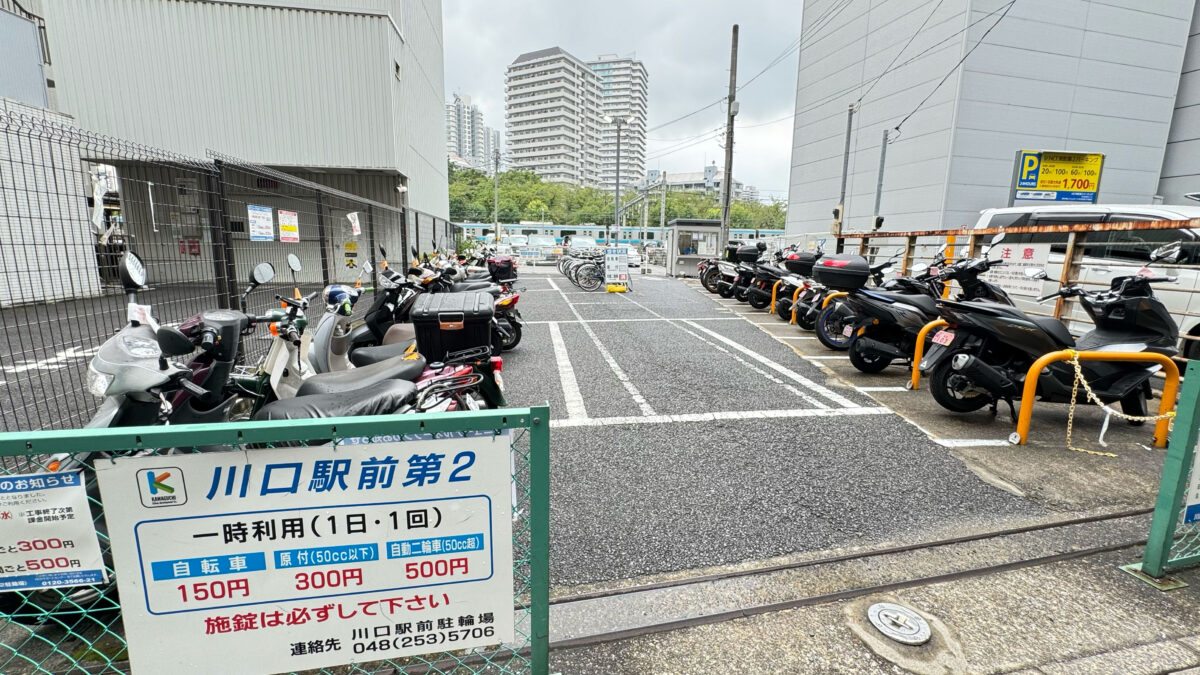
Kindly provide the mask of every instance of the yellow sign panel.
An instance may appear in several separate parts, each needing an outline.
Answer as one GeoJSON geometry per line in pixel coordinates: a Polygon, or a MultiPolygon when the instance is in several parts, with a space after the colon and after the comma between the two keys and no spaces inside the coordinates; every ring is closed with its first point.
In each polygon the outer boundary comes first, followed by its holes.
{"type": "Polygon", "coordinates": [[[1014,198],[1020,200],[1038,200],[1094,203],[1097,199],[1104,158],[1101,153],[1086,153],[1022,150],[1017,153],[1014,198]]]}
{"type": "Polygon", "coordinates": [[[344,247],[344,252],[345,266],[352,269],[357,267],[357,242],[345,242],[344,247]]]}

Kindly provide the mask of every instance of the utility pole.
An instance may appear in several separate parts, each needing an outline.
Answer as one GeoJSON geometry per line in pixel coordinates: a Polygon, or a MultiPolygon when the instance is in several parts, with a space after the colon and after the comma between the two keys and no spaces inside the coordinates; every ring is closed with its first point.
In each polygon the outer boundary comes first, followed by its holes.
{"type": "Polygon", "coordinates": [[[494,230],[496,243],[499,244],[501,240],[501,234],[498,213],[498,182],[500,166],[500,157],[499,148],[494,149],[494,230]]]}
{"type": "Polygon", "coordinates": [[[732,28],[732,34],[729,89],[727,104],[727,127],[725,137],[725,159],[724,176],[722,182],[722,203],[721,232],[718,245],[723,249],[729,238],[731,201],[732,197],[732,176],[734,129],[734,119],[738,111],[738,103],[736,99],[736,79],[738,44],[738,25],[734,24],[732,28]]]}
{"type": "Polygon", "coordinates": [[[846,130],[840,192],[832,232],[836,239],[836,253],[843,253],[844,242],[841,238],[842,224],[846,216],[845,211],[845,200],[846,196],[851,139],[853,124],[853,119],[856,109],[855,104],[851,103],[848,109],[847,126],[846,130]]]}
{"type": "Polygon", "coordinates": [[[883,132],[878,173],[873,215],[874,219],[875,229],[879,229],[880,219],[880,211],[884,172],[885,168],[886,153],[888,142],[889,130],[885,127],[883,132]]]}
{"type": "Polygon", "coordinates": [[[644,251],[646,244],[646,238],[648,223],[648,210],[649,204],[648,200],[649,190],[649,185],[647,184],[643,192],[642,215],[641,232],[639,241],[644,251]]]}
{"type": "MultiPolygon", "coordinates": [[[[660,214],[659,226],[660,228],[660,242],[665,246],[671,246],[665,227],[665,212],[667,193],[667,174],[663,171],[660,175],[661,185],[660,214]]],[[[669,250],[665,250],[666,255],[664,261],[667,266],[667,276],[674,276],[673,266],[671,264],[671,254],[669,250]]]]}
{"type": "MultiPolygon", "coordinates": [[[[616,169],[614,191],[614,220],[613,225],[617,230],[619,240],[620,226],[620,161],[621,139],[622,119],[616,119],[616,169]]],[[[606,229],[605,247],[609,246],[609,234],[606,229]]]]}

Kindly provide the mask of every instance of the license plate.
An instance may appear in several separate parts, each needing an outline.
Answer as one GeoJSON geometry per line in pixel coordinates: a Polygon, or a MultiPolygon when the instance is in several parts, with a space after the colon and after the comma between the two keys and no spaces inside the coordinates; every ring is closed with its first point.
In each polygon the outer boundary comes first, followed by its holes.
{"type": "Polygon", "coordinates": [[[949,331],[942,330],[935,334],[932,341],[935,344],[946,346],[951,345],[954,339],[954,333],[949,331]]]}
{"type": "Polygon", "coordinates": [[[842,334],[847,337],[853,336],[854,329],[854,325],[846,325],[843,329],[842,334]]]}

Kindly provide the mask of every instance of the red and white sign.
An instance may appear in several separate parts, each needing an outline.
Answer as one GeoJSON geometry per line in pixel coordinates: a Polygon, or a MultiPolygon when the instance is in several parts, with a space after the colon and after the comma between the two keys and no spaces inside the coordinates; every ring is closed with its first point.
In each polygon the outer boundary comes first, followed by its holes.
{"type": "Polygon", "coordinates": [[[297,212],[282,210],[278,210],[278,216],[281,242],[296,243],[300,241],[298,225],[298,216],[297,212]]]}

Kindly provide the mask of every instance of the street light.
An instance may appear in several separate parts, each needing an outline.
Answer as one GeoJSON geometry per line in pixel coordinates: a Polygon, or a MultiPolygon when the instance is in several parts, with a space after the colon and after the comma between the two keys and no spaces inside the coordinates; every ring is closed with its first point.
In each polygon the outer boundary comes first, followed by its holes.
{"type": "MultiPolygon", "coordinates": [[[[620,189],[620,159],[621,129],[633,123],[635,118],[633,116],[614,118],[605,114],[603,121],[607,124],[615,123],[617,132],[616,137],[616,165],[614,191],[614,220],[613,227],[617,229],[617,235],[619,240],[620,189]]],[[[607,247],[609,243],[609,229],[606,227],[605,246],[607,247]]]]}

